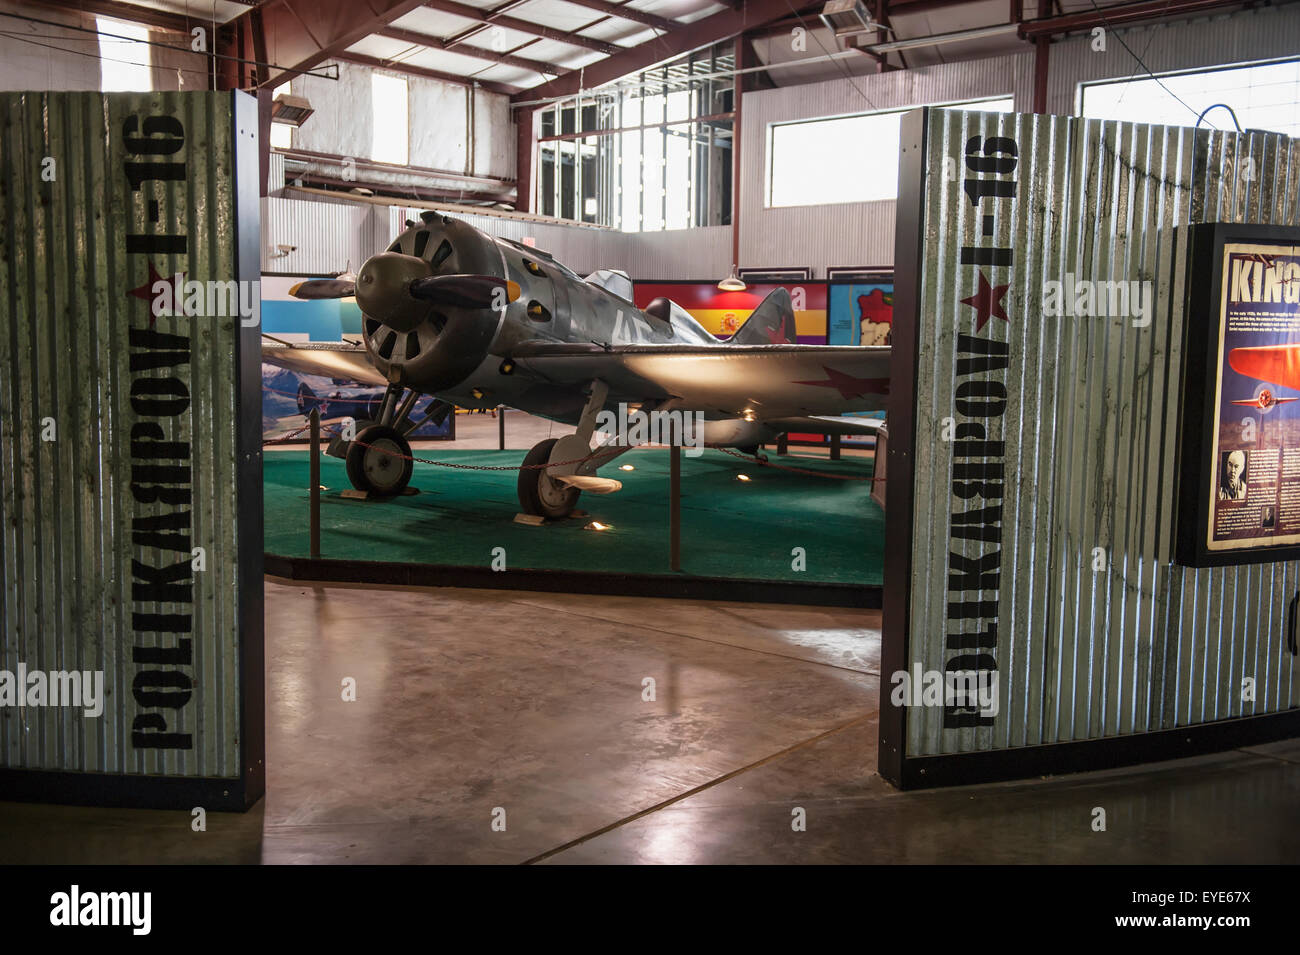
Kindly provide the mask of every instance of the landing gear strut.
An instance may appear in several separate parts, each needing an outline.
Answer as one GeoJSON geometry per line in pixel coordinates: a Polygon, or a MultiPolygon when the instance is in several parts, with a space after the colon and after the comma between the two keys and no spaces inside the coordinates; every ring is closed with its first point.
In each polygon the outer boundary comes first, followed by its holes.
{"type": "Polygon", "coordinates": [[[379,497],[389,497],[400,494],[409,484],[413,470],[410,445],[407,436],[431,419],[441,424],[453,407],[442,400],[431,403],[425,415],[416,420],[411,420],[411,411],[422,394],[395,383],[389,385],[381,404],[378,420],[374,422],[359,422],[360,431],[346,447],[345,461],[348,477],[354,488],[379,497]]]}
{"type": "Polygon", "coordinates": [[[400,493],[409,483],[413,469],[410,445],[402,435],[393,428],[383,425],[371,425],[359,433],[349,446],[346,457],[346,468],[349,479],[354,487],[380,497],[392,496],[400,493]]]}
{"type": "Polygon", "coordinates": [[[607,385],[598,379],[592,382],[589,398],[584,408],[575,433],[541,441],[530,450],[519,473],[517,489],[521,507],[524,513],[553,519],[567,517],[573,510],[581,493],[579,489],[558,478],[569,476],[595,477],[597,468],[628,450],[629,446],[612,444],[603,445],[593,453],[591,446],[597,416],[604,406],[608,391],[607,385]],[[547,462],[558,462],[550,467],[529,467],[547,462]]]}
{"type": "Polygon", "coordinates": [[[580,490],[556,480],[547,474],[547,469],[533,466],[547,463],[559,439],[550,438],[540,442],[532,448],[526,456],[518,476],[517,491],[524,513],[555,519],[566,517],[572,512],[580,495],[580,490]]]}

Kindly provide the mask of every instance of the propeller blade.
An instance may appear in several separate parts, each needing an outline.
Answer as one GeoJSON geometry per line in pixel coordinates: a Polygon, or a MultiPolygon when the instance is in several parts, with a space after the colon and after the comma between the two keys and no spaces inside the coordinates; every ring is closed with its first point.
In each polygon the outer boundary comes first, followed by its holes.
{"type": "Polygon", "coordinates": [[[519,285],[504,279],[490,276],[461,274],[438,275],[415,279],[410,283],[409,292],[413,297],[438,304],[470,308],[489,308],[499,304],[500,289],[505,291],[507,301],[513,301],[520,296],[519,285]]]}
{"type": "Polygon", "coordinates": [[[295,285],[289,290],[289,294],[296,298],[305,300],[334,299],[350,297],[355,294],[355,281],[336,279],[315,279],[301,282],[295,285]]]}

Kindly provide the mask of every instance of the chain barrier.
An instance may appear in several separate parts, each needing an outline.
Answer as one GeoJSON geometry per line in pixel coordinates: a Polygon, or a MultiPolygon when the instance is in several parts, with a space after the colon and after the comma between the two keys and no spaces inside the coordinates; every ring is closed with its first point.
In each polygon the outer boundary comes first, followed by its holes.
{"type": "Polygon", "coordinates": [[[727,454],[756,464],[761,467],[767,467],[789,472],[832,479],[852,481],[870,481],[874,484],[884,478],[878,478],[874,473],[871,477],[831,474],[808,469],[776,464],[767,459],[748,455],[732,449],[719,447],[717,449],[727,454]]]}
{"type": "MultiPolygon", "coordinates": [[[[458,470],[499,471],[539,470],[550,468],[583,464],[598,456],[604,448],[597,448],[585,457],[562,462],[552,462],[530,465],[474,465],[431,460],[404,454],[352,438],[350,443],[394,457],[417,463],[458,470]]],[[[726,447],[711,446],[724,453],[755,464],[762,467],[823,478],[850,481],[870,481],[873,485],[884,478],[874,475],[867,477],[831,474],[809,469],[776,464],[767,459],[748,455],[726,447]]],[[[263,444],[276,444],[284,442],[309,429],[308,425],[293,432],[263,444]]],[[[327,434],[343,438],[342,433],[334,428],[322,427],[321,432],[323,438],[327,434]]]]}
{"type": "MultiPolygon", "coordinates": [[[[549,462],[531,465],[502,465],[498,466],[461,464],[457,463],[437,461],[412,456],[364,442],[354,438],[350,443],[391,456],[414,462],[452,469],[494,471],[542,470],[548,468],[580,464],[589,461],[598,455],[602,449],[596,449],[583,458],[560,462],[549,462]]],[[[322,430],[342,437],[340,432],[328,428],[322,430]]]]}

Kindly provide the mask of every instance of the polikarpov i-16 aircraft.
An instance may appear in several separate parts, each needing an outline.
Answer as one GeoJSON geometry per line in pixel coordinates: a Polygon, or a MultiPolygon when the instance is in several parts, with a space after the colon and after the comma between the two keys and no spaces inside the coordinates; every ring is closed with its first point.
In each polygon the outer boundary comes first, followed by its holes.
{"type": "Polygon", "coordinates": [[[374,421],[357,422],[354,442],[333,439],[329,452],[346,460],[349,479],[356,488],[381,497],[400,493],[412,476],[408,435],[428,419],[442,420],[457,406],[484,410],[502,404],[575,427],[574,433],[541,441],[527,453],[517,484],[524,512],[554,518],[570,514],[582,490],[608,492],[622,485],[597,475],[597,470],[635,445],[614,435],[591,449],[599,414],[617,408],[702,415],[704,445],[751,451],[785,431],[873,434],[881,421],[839,414],[885,408],[890,347],[798,345],[791,299],[784,289],[773,290],[729,340],[716,339],[677,304],[660,297],[641,310],[632,305],[633,286],[625,272],[601,271],[583,279],[539,249],[487,235],[464,222],[430,211],[408,225],[387,250],[367,259],[356,276],[304,281],[291,290],[298,298],[339,298],[354,295],[363,315],[363,347],[341,345],[263,346],[264,360],[298,371],[388,386],[374,421]],[[418,421],[410,413],[422,393],[439,398],[418,421]]]}

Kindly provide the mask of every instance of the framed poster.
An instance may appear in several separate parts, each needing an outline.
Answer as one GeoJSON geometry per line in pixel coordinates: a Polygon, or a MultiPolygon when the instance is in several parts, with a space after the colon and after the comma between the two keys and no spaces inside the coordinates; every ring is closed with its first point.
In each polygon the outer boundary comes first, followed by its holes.
{"type": "Polygon", "coordinates": [[[1213,224],[1193,227],[1187,307],[1188,361],[1184,387],[1178,561],[1190,566],[1275,562],[1300,557],[1300,227],[1213,224]]]}
{"type": "Polygon", "coordinates": [[[827,304],[828,343],[832,345],[887,345],[891,343],[894,286],[892,274],[885,274],[871,280],[833,281],[828,283],[827,304]]]}

